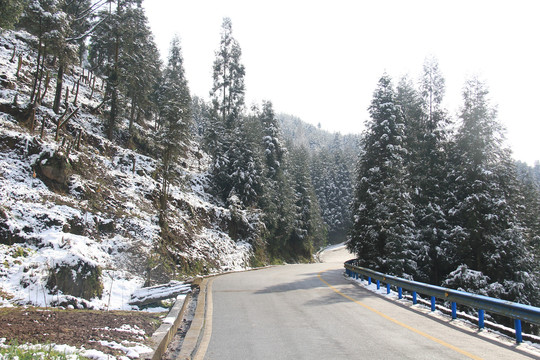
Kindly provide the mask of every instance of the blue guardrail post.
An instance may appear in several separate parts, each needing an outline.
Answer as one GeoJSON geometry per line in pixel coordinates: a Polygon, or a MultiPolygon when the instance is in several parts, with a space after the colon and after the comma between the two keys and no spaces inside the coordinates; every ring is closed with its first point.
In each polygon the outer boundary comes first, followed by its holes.
{"type": "Polygon", "coordinates": [[[368,285],[372,285],[371,284],[372,280],[371,282],[371,277],[368,277],[368,285]]]}
{"type": "Polygon", "coordinates": [[[380,282],[378,279],[376,282],[377,286],[377,290],[381,289],[380,288],[380,282]]]}
{"type": "Polygon", "coordinates": [[[521,320],[518,319],[514,319],[515,331],[516,343],[520,343],[523,341],[522,336],[522,331],[521,320]]]}
{"type": "Polygon", "coordinates": [[[412,294],[413,300],[413,304],[417,304],[417,295],[416,291],[413,291],[412,294]]]}
{"type": "Polygon", "coordinates": [[[436,300],[435,296],[431,296],[431,310],[433,313],[436,309],[436,300]]]}
{"type": "Polygon", "coordinates": [[[401,299],[403,298],[403,294],[402,289],[401,287],[398,287],[398,298],[401,299]]]}
{"type": "Polygon", "coordinates": [[[452,302],[451,304],[452,314],[452,319],[456,319],[457,317],[457,304],[456,302],[452,302]]]}
{"type": "Polygon", "coordinates": [[[390,294],[391,290],[390,288],[390,284],[386,284],[387,292],[387,294],[390,294]]]}
{"type": "Polygon", "coordinates": [[[484,319],[485,311],[481,309],[479,309],[478,312],[478,326],[480,329],[484,329],[484,319]]]}

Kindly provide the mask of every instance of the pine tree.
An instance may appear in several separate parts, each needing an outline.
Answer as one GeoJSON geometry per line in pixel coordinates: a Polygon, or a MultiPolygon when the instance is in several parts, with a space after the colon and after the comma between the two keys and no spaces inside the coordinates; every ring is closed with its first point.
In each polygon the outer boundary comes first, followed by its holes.
{"type": "Polygon", "coordinates": [[[250,206],[256,203],[262,195],[262,185],[260,175],[256,173],[261,169],[260,146],[259,139],[246,133],[249,128],[254,126],[259,122],[243,116],[244,104],[244,82],[245,70],[240,61],[241,51],[239,44],[232,35],[232,23],[228,17],[223,20],[220,45],[213,67],[213,85],[211,95],[213,107],[210,116],[210,130],[207,135],[207,142],[214,159],[212,170],[213,181],[216,193],[225,201],[229,201],[232,197],[239,196],[244,206],[250,206]]]}
{"type": "Polygon", "coordinates": [[[153,40],[153,37],[148,25],[148,21],[142,8],[126,8],[123,18],[123,32],[122,43],[126,56],[122,56],[119,61],[122,76],[120,85],[123,92],[130,101],[129,128],[130,135],[133,135],[133,125],[136,119],[139,119],[144,112],[149,113],[153,106],[152,101],[152,96],[158,80],[160,76],[160,67],[161,63],[158,50],[153,40]]]}
{"type": "Polygon", "coordinates": [[[540,259],[540,182],[535,180],[534,168],[530,168],[527,164],[518,162],[517,168],[518,185],[519,189],[517,202],[521,205],[518,208],[520,221],[527,241],[535,250],[536,257],[540,259]]]}
{"type": "Polygon", "coordinates": [[[206,143],[207,139],[207,135],[211,128],[210,123],[210,107],[208,103],[206,103],[204,99],[194,96],[192,102],[192,108],[193,124],[194,128],[192,133],[197,135],[200,139],[200,143],[206,151],[210,153],[206,143]]]}
{"type": "Polygon", "coordinates": [[[241,49],[237,41],[232,35],[232,22],[230,18],[223,18],[220,46],[217,52],[213,67],[213,85],[211,95],[214,106],[223,123],[227,129],[233,129],[242,112],[244,105],[245,87],[244,82],[245,70],[244,65],[240,63],[241,49]]]}
{"type": "Polygon", "coordinates": [[[447,139],[446,128],[448,122],[446,114],[441,105],[444,93],[444,79],[438,69],[438,65],[435,59],[427,59],[424,64],[423,73],[420,83],[420,91],[416,91],[411,82],[406,79],[402,79],[398,86],[398,100],[403,110],[406,136],[407,160],[411,192],[418,238],[413,245],[413,249],[418,268],[414,278],[439,285],[446,275],[451,270],[446,251],[447,233],[448,228],[445,204],[447,193],[447,187],[445,183],[447,179],[446,154],[447,139]]]}
{"type": "Polygon", "coordinates": [[[406,154],[404,147],[403,120],[399,106],[396,104],[395,93],[389,75],[383,74],[374,93],[370,108],[371,119],[367,124],[367,130],[364,136],[357,172],[357,181],[352,211],[353,221],[348,249],[357,254],[361,266],[369,267],[382,272],[403,276],[414,274],[416,265],[410,251],[415,235],[413,209],[410,198],[404,161],[406,154]]]}
{"type": "Polygon", "coordinates": [[[350,227],[352,194],[353,190],[351,173],[347,162],[350,161],[344,154],[342,143],[342,138],[340,134],[335,134],[334,138],[328,148],[324,148],[313,154],[311,165],[311,175],[317,198],[320,205],[323,219],[328,228],[328,238],[331,243],[343,242],[350,227]]]}
{"type": "Polygon", "coordinates": [[[94,3],[90,0],[78,0],[78,1],[62,0],[62,10],[69,16],[70,26],[73,34],[70,36],[69,41],[77,44],[78,48],[78,56],[79,64],[82,65],[87,53],[87,40],[92,32],[93,30],[92,21],[100,8],[106,5],[105,3],[94,3]]]}
{"type": "Polygon", "coordinates": [[[331,149],[332,164],[331,168],[331,182],[327,194],[327,203],[330,210],[329,215],[329,223],[330,221],[329,238],[334,242],[339,242],[344,241],[345,236],[349,229],[351,224],[351,210],[353,188],[352,181],[352,176],[347,162],[351,160],[346,157],[342,149],[342,143],[340,135],[336,133],[331,149]]]}
{"type": "Polygon", "coordinates": [[[83,0],[79,1],[62,1],[60,7],[66,15],[67,23],[68,21],[69,30],[62,42],[60,42],[59,47],[55,53],[58,59],[57,80],[55,96],[53,103],[53,110],[56,114],[60,112],[61,99],[63,92],[63,80],[64,74],[68,69],[77,59],[77,54],[81,63],[86,46],[85,41],[91,31],[91,19],[94,11],[100,7],[94,8],[90,0],[83,0]]]}
{"type": "Polygon", "coordinates": [[[3,0],[0,4],[0,28],[7,29],[11,28],[18,22],[21,15],[24,7],[25,1],[21,0],[3,0]]]}
{"type": "MultiPolygon", "coordinates": [[[[534,257],[526,242],[518,221],[515,197],[517,192],[515,167],[510,158],[510,152],[502,147],[503,136],[502,129],[496,119],[496,111],[489,103],[487,90],[484,84],[475,77],[466,83],[463,94],[464,102],[460,117],[462,121],[457,133],[455,147],[452,153],[452,171],[450,178],[452,185],[452,206],[450,210],[452,228],[450,233],[455,253],[454,263],[456,267],[463,264],[469,269],[486,278],[487,286],[480,283],[473,284],[464,290],[484,292],[492,296],[525,303],[533,303],[535,294],[536,284],[532,275],[534,257]]],[[[451,273],[444,285],[462,288],[468,275],[466,271],[451,273]]]]}
{"type": "Polygon", "coordinates": [[[227,151],[228,158],[230,162],[227,175],[227,181],[230,185],[230,190],[228,190],[228,199],[234,195],[238,196],[242,204],[246,207],[256,206],[263,195],[263,163],[259,139],[260,133],[259,123],[257,117],[243,117],[236,123],[238,125],[233,134],[231,143],[227,151]]]}
{"type": "MultiPolygon", "coordinates": [[[[140,71],[136,68],[130,68],[126,65],[132,63],[127,60],[131,55],[128,51],[127,47],[127,43],[123,41],[124,37],[129,33],[129,25],[133,24],[133,16],[138,13],[133,10],[135,6],[140,8],[141,4],[141,0],[116,0],[116,8],[108,11],[100,11],[97,20],[99,25],[92,34],[89,58],[91,64],[98,74],[106,77],[107,81],[107,86],[106,95],[109,101],[110,106],[109,115],[106,125],[106,133],[108,138],[112,140],[123,105],[119,93],[122,89],[127,74],[131,74],[132,71],[140,71]]],[[[146,50],[141,47],[141,51],[146,50]]]]}
{"type": "Polygon", "coordinates": [[[329,192],[331,187],[334,186],[331,173],[332,173],[334,164],[332,162],[330,149],[326,148],[323,148],[318,151],[313,153],[311,159],[311,178],[314,189],[321,211],[321,215],[328,228],[329,235],[332,234],[335,228],[331,218],[334,210],[330,206],[329,192]]]}
{"type": "Polygon", "coordinates": [[[75,53],[75,47],[66,42],[71,31],[67,15],[63,12],[59,2],[54,0],[37,0],[28,3],[25,8],[24,15],[21,19],[21,26],[38,38],[37,50],[38,52],[30,101],[34,106],[41,101],[42,94],[41,86],[45,71],[45,60],[48,54],[60,55],[63,58],[68,58],[75,53]]]}
{"type": "Polygon", "coordinates": [[[274,112],[272,103],[266,100],[263,104],[263,108],[261,113],[259,116],[262,126],[264,157],[265,155],[266,166],[268,173],[268,177],[273,180],[276,180],[282,170],[281,167],[285,151],[282,144],[280,128],[274,112]]]}
{"type": "Polygon", "coordinates": [[[285,249],[287,249],[288,241],[292,234],[294,219],[294,204],[293,199],[294,195],[290,178],[285,170],[287,166],[288,153],[283,143],[280,126],[278,121],[275,116],[272,103],[267,101],[263,103],[262,110],[258,116],[261,124],[262,145],[265,167],[264,195],[261,199],[260,206],[264,213],[264,221],[266,229],[266,236],[267,248],[271,259],[280,259],[287,256],[285,249]]]}
{"type": "Polygon", "coordinates": [[[191,100],[187,83],[184,72],[182,55],[179,40],[175,37],[172,41],[167,65],[164,71],[163,78],[159,93],[160,115],[161,124],[160,128],[159,137],[162,148],[162,182],[161,205],[162,213],[166,213],[168,197],[168,189],[174,173],[173,168],[188,136],[188,132],[190,127],[191,115],[190,109],[191,105],[191,100]]]}
{"type": "Polygon", "coordinates": [[[294,197],[295,219],[291,235],[288,241],[288,247],[289,253],[293,260],[311,260],[314,247],[323,247],[326,243],[326,227],[322,219],[319,206],[314,191],[309,172],[309,157],[306,149],[302,147],[301,148],[293,149],[291,163],[291,175],[294,192],[294,197]]]}

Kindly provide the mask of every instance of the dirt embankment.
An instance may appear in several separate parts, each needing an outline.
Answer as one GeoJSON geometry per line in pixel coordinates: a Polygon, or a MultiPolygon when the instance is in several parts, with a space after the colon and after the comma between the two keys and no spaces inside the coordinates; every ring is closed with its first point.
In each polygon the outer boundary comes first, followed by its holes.
{"type": "Polygon", "coordinates": [[[106,341],[127,344],[144,344],[161,323],[160,316],[164,315],[159,313],[116,311],[66,310],[35,308],[0,308],[0,338],[6,338],[6,343],[13,341],[20,343],[48,343],[65,344],[87,349],[95,349],[111,355],[126,355],[123,353],[102,345],[99,341],[106,341]]]}

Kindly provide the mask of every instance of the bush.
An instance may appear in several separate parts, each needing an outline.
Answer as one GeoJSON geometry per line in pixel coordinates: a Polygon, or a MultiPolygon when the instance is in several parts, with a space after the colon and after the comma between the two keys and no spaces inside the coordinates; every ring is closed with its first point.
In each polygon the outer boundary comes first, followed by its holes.
{"type": "Polygon", "coordinates": [[[93,298],[102,296],[103,286],[101,279],[102,272],[100,267],[92,265],[82,261],[79,261],[76,266],[66,264],[58,265],[50,271],[50,272],[47,284],[47,288],[53,291],[61,291],[65,294],[83,298],[89,300],[93,298]]]}

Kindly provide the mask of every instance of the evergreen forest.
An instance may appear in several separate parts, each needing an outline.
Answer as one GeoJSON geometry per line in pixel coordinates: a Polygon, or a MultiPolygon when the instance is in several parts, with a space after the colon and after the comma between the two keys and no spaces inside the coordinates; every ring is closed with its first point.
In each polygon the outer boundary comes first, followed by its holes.
{"type": "Polygon", "coordinates": [[[186,78],[180,39],[172,38],[166,62],[162,62],[140,0],[93,1],[89,0],[6,0],[0,4],[0,27],[30,33],[35,56],[29,59],[33,68],[28,103],[13,102],[4,112],[31,114],[43,104],[47,94],[54,96],[48,107],[66,122],[80,110],[70,107],[64,79],[75,67],[82,67],[92,79],[102,79],[103,100],[93,111],[99,115],[104,136],[113,143],[157,159],[160,167],[152,176],[159,182],[158,221],[162,241],[158,261],[171,261],[171,241],[175,233],[172,221],[176,205],[172,185],[189,183],[180,170],[194,143],[210,158],[210,169],[202,185],[217,205],[231,211],[232,218],[228,231],[233,240],[252,230],[253,265],[312,261],[316,252],[326,245],[347,241],[348,249],[357,256],[359,265],[393,275],[540,307],[540,162],[533,167],[513,159],[486,84],[474,76],[465,82],[457,118],[444,108],[445,80],[435,58],[425,59],[421,79],[394,79],[385,72],[374,88],[364,133],[356,135],[330,134],[291,115],[279,113],[270,100],[248,108],[245,102],[246,88],[241,46],[234,36],[232,19],[224,18],[216,43],[209,96],[192,95],[186,78]],[[246,210],[253,219],[245,219],[246,210]]]}

